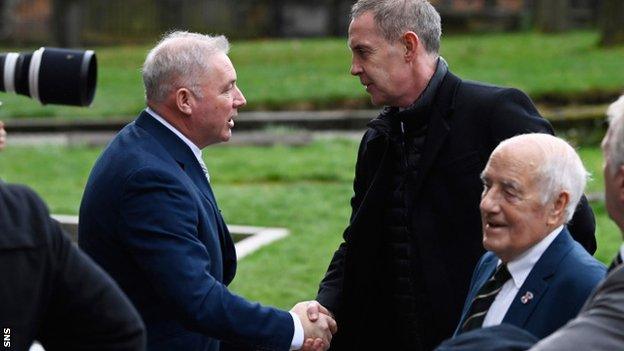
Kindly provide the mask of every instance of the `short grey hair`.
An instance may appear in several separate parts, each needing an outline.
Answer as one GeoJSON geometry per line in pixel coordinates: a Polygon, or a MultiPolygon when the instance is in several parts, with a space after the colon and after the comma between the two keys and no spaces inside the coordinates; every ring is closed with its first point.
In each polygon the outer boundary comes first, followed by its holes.
{"type": "Polygon", "coordinates": [[[609,106],[606,113],[609,121],[609,130],[610,136],[603,147],[607,152],[607,156],[610,162],[610,172],[615,172],[615,170],[624,164],[624,94],[621,97],[609,106]]]}
{"type": "Polygon", "coordinates": [[[435,8],[427,0],[359,0],[352,6],[351,13],[351,20],[355,19],[365,13],[370,11],[373,15],[376,22],[384,38],[389,42],[397,42],[407,30],[415,32],[423,43],[427,52],[431,54],[437,54],[440,46],[441,28],[441,19],[439,14],[435,8]]]}
{"type": "Polygon", "coordinates": [[[230,47],[227,38],[223,36],[213,36],[183,31],[175,31],[165,35],[159,42],[148,54],[142,68],[142,74],[145,90],[146,99],[149,101],[162,102],[169,93],[181,87],[186,87],[196,95],[201,96],[200,90],[198,86],[200,81],[211,69],[207,59],[214,54],[222,53],[227,55],[230,47]]]}
{"type": "Polygon", "coordinates": [[[536,172],[537,181],[541,188],[541,192],[542,196],[541,200],[543,204],[553,201],[561,193],[566,191],[569,195],[569,202],[564,211],[566,222],[570,221],[583,194],[589,175],[576,151],[569,143],[562,139],[548,134],[538,133],[531,133],[516,136],[503,141],[495,149],[493,153],[505,147],[509,146],[513,148],[513,144],[520,143],[525,143],[530,144],[539,150],[540,161],[537,167],[536,172]]]}

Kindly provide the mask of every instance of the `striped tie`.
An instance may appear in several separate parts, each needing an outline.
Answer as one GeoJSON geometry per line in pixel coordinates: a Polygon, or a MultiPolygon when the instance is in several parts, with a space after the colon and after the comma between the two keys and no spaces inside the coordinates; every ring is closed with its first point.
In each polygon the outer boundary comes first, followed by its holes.
{"type": "Polygon", "coordinates": [[[622,257],[621,256],[619,252],[618,253],[617,255],[616,255],[608,269],[608,272],[610,272],[617,267],[623,263],[622,257]]]}
{"type": "Polygon", "coordinates": [[[205,175],[208,182],[210,183],[210,176],[207,167],[201,158],[198,158],[198,160],[203,171],[205,175]]]}
{"type": "Polygon", "coordinates": [[[461,329],[461,333],[480,328],[488,311],[496,296],[506,281],[511,278],[511,276],[505,264],[501,264],[493,275],[483,286],[479,291],[477,295],[473,300],[469,311],[468,316],[461,329]]]}

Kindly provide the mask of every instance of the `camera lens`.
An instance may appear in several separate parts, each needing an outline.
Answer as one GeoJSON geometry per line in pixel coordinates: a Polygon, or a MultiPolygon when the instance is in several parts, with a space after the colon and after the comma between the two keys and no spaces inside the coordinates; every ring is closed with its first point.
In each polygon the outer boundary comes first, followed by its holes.
{"type": "Polygon", "coordinates": [[[56,104],[82,106],[89,106],[94,99],[97,77],[97,60],[94,52],[90,50],[85,51],[55,48],[47,48],[43,47],[31,53],[0,53],[0,91],[28,96],[44,104],[56,104]]]}

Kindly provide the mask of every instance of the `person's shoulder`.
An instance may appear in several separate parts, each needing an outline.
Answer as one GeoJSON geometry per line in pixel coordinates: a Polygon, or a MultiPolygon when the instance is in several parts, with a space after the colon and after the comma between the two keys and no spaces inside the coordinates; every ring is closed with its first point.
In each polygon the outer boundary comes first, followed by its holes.
{"type": "Polygon", "coordinates": [[[24,185],[0,183],[0,232],[4,233],[2,240],[2,246],[6,248],[19,247],[34,247],[46,241],[46,236],[50,228],[51,221],[48,209],[42,199],[31,189],[24,185]]]}
{"type": "Polygon", "coordinates": [[[7,210],[13,208],[20,211],[15,212],[23,212],[23,209],[30,209],[39,212],[47,213],[48,211],[46,206],[43,201],[36,192],[26,185],[3,183],[0,180],[0,201],[2,204],[2,208],[7,210]]]}
{"type": "Polygon", "coordinates": [[[575,281],[581,284],[587,284],[593,287],[606,276],[606,266],[591,255],[577,242],[573,242],[573,247],[563,259],[559,265],[560,274],[565,274],[575,281]]]}
{"type": "Polygon", "coordinates": [[[624,301],[624,265],[622,265],[608,273],[604,282],[604,288],[608,290],[614,290],[619,291],[620,297],[624,301]]]}
{"type": "Polygon", "coordinates": [[[485,82],[470,80],[465,80],[460,78],[460,84],[456,97],[469,99],[474,102],[475,99],[481,99],[486,100],[490,99],[494,100],[509,97],[515,97],[513,96],[523,97],[527,95],[524,92],[517,88],[497,85],[485,82]]]}

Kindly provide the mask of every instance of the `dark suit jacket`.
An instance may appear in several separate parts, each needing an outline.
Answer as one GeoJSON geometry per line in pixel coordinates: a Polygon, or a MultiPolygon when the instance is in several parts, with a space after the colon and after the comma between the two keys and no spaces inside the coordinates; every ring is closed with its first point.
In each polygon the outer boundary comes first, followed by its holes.
{"type": "MultiPolygon", "coordinates": [[[[457,324],[466,295],[473,269],[483,251],[479,204],[482,185],[479,176],[494,148],[503,140],[518,134],[533,132],[553,133],[550,124],[541,117],[528,97],[518,90],[502,88],[462,80],[448,72],[441,83],[430,108],[428,132],[415,185],[415,196],[411,218],[411,225],[421,261],[426,294],[420,297],[427,309],[423,311],[423,320],[428,321],[423,338],[427,348],[432,349],[443,340],[451,336],[457,324]]],[[[388,347],[391,333],[386,327],[391,323],[376,323],[370,321],[383,321],[394,317],[385,313],[390,309],[381,261],[383,246],[382,214],[386,197],[389,175],[388,126],[397,109],[385,109],[380,116],[371,123],[361,142],[356,166],[350,223],[343,234],[344,240],[335,253],[320,287],[317,300],[334,312],[340,327],[332,342],[332,349],[378,349],[388,347]]],[[[573,236],[591,252],[595,252],[594,217],[584,198],[580,210],[576,212],[571,229],[573,236]]]]}
{"type": "Polygon", "coordinates": [[[2,279],[0,286],[0,329],[4,334],[0,349],[27,350],[34,340],[38,340],[47,351],[60,350],[143,350],[145,346],[145,332],[143,324],[137,312],[116,284],[87,256],[78,249],[62,231],[59,224],[51,218],[45,205],[35,193],[23,186],[3,184],[0,180],[0,275],[2,279]]]}
{"type": "Polygon", "coordinates": [[[516,351],[527,350],[536,343],[539,339],[525,330],[517,327],[511,324],[503,323],[498,325],[483,328],[479,328],[466,333],[461,334],[445,341],[434,350],[436,351],[516,351]]]}
{"type": "Polygon", "coordinates": [[[568,324],[537,344],[531,351],[557,351],[578,350],[607,351],[624,349],[624,265],[620,265],[617,269],[612,270],[605,279],[592,294],[582,308],[577,317],[571,320],[568,324]]]}
{"type": "MultiPolygon", "coordinates": [[[[590,255],[577,243],[572,239],[568,231],[564,228],[542,255],[533,268],[517,294],[501,322],[514,325],[526,330],[540,339],[547,336],[570,320],[575,317],[596,285],[603,279],[606,273],[606,267],[590,255]],[[534,297],[525,304],[520,298],[530,291],[534,297]]],[[[483,256],[475,269],[462,314],[455,333],[457,335],[460,331],[460,327],[465,321],[472,302],[478,292],[492,275],[496,269],[499,259],[493,252],[487,252],[483,256]]]]}
{"type": "Polygon", "coordinates": [[[251,303],[227,290],[227,286],[235,276],[236,260],[234,246],[211,189],[197,160],[188,146],[172,132],[144,111],[136,121],[125,127],[113,140],[98,159],[88,180],[80,210],[79,245],[116,280],[138,309],[146,324],[148,335],[148,350],[219,350],[219,340],[245,343],[267,349],[288,350],[294,333],[293,320],[287,312],[251,303]]]}

